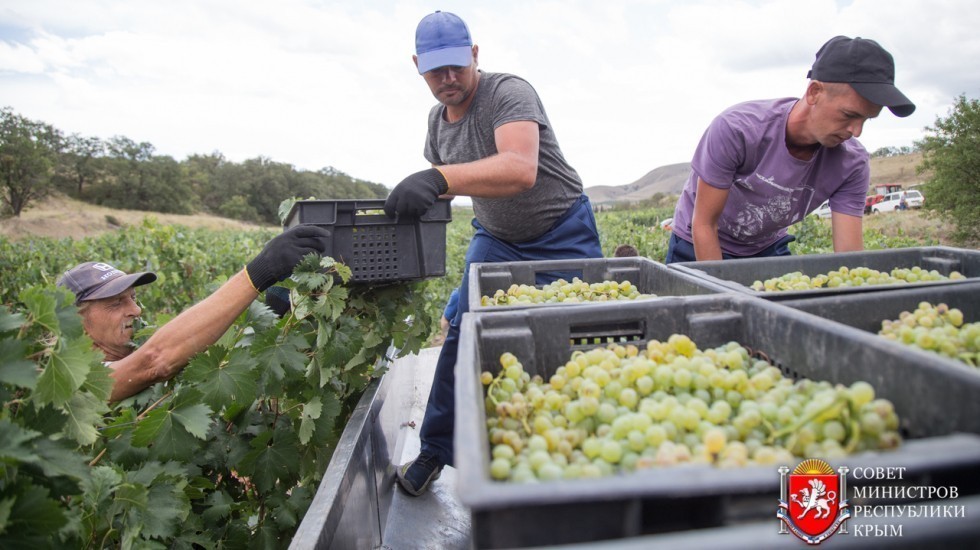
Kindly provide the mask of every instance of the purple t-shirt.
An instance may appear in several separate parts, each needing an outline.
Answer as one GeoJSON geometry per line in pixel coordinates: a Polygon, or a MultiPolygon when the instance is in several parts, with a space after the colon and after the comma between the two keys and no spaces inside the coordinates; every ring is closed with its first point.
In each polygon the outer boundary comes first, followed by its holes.
{"type": "Polygon", "coordinates": [[[718,223],[718,234],[722,252],[736,256],[750,256],[760,252],[786,235],[789,226],[799,221],[829,198],[831,211],[856,216],[863,216],[865,198],[870,181],[869,155],[862,145],[853,138],[833,148],[820,147],[810,160],[804,161],[791,156],[785,144],[786,123],[797,98],[745,102],[731,107],[714,119],[702,137],[692,160],[692,172],[675,208],[673,231],[681,238],[693,243],[691,228],[698,177],[714,187],[731,190],[718,223]]]}

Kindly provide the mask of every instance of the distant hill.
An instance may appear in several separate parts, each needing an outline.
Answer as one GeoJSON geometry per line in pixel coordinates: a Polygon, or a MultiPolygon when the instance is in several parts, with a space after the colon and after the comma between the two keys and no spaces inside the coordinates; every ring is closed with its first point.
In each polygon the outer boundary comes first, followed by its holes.
{"type": "Polygon", "coordinates": [[[653,170],[632,183],[620,186],[600,186],[588,187],[585,191],[593,204],[608,204],[620,202],[639,202],[650,198],[657,193],[670,194],[675,195],[680,193],[684,186],[690,173],[690,162],[662,166],[653,170]]]}
{"type": "MultiPolygon", "coordinates": [[[[686,162],[658,167],[632,183],[619,186],[601,186],[587,187],[585,191],[593,204],[607,204],[644,201],[659,193],[667,195],[679,195],[686,183],[690,173],[690,163],[686,162]]],[[[906,187],[922,183],[927,175],[916,175],[916,168],[922,161],[922,153],[914,153],[907,155],[875,158],[871,158],[871,184],[895,183],[906,187]]]]}

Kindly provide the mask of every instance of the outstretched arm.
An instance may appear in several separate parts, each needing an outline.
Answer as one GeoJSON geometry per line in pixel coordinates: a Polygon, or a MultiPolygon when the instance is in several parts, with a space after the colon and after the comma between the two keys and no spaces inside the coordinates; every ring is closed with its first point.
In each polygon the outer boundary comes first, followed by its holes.
{"type": "Polygon", "coordinates": [[[235,320],[258,295],[243,269],[208,297],[186,310],[156,331],[147,342],[128,356],[111,364],[114,383],[110,400],[117,401],[135,394],[153,384],[171,378],[181,370],[193,355],[200,352],[219,339],[235,320]]]}
{"type": "Polygon", "coordinates": [[[289,276],[297,263],[307,254],[313,252],[322,253],[329,234],[326,230],[310,225],[300,225],[273,238],[249,264],[208,297],[186,310],[156,331],[145,344],[128,356],[111,364],[114,383],[110,400],[117,401],[135,394],[153,384],[173,377],[186,365],[190,358],[218,340],[261,291],[289,276]]]}

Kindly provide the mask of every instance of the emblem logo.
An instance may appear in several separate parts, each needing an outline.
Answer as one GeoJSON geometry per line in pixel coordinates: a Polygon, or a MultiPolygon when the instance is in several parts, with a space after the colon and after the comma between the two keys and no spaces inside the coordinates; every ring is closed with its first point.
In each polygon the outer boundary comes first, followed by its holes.
{"type": "Polygon", "coordinates": [[[837,476],[827,462],[817,459],[809,459],[801,462],[788,477],[789,467],[779,467],[781,494],[776,516],[780,519],[780,534],[792,533],[809,544],[814,545],[819,544],[840,530],[841,534],[847,534],[844,522],[852,516],[846,496],[846,475],[849,470],[846,466],[839,467],[837,476]]]}

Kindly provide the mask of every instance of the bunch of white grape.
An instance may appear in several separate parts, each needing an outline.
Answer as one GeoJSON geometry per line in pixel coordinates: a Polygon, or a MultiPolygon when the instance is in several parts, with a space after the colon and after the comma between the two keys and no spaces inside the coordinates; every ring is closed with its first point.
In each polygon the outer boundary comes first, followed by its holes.
{"type": "Polygon", "coordinates": [[[749,351],[735,342],[702,352],[686,335],[672,335],[666,342],[650,341],[643,350],[628,344],[577,352],[546,381],[539,376],[530,376],[513,354],[503,353],[499,373],[482,372],[481,381],[486,387],[487,424],[492,454],[490,473],[493,479],[520,482],[566,478],[598,477],[624,471],[689,463],[713,464],[723,468],[753,464],[790,464],[798,457],[838,458],[855,451],[894,448],[900,444],[899,421],[890,401],[875,398],[874,388],[866,382],[856,382],[849,387],[804,379],[793,382],[768,362],[751,358],[749,351]]]}
{"type": "Polygon", "coordinates": [[[810,277],[798,271],[762,281],[757,280],[750,286],[753,290],[766,292],[796,290],[807,290],[824,288],[850,287],[876,285],[917,283],[932,281],[965,279],[963,275],[957,271],[952,271],[948,277],[935,270],[925,270],[918,266],[907,268],[893,268],[890,273],[864,267],[850,268],[843,266],[831,272],[810,277]]]}
{"type": "Polygon", "coordinates": [[[935,305],[922,301],[914,312],[903,311],[897,320],[884,320],[879,334],[887,338],[911,345],[959,360],[975,367],[980,367],[980,322],[965,323],[962,311],[942,303],[935,305]]]}
{"type": "Polygon", "coordinates": [[[553,303],[569,303],[598,301],[631,300],[654,297],[654,294],[641,294],[637,288],[628,281],[617,282],[613,281],[605,281],[597,283],[587,283],[576,277],[571,282],[561,279],[539,288],[534,286],[513,284],[506,290],[497,290],[492,297],[484,295],[481,299],[481,306],[553,303]]]}

